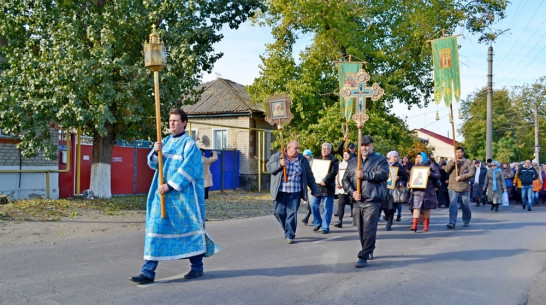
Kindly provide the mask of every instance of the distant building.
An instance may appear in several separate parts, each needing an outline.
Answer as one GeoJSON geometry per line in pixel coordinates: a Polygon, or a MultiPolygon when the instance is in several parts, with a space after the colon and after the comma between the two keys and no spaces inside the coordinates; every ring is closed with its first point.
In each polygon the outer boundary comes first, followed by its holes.
{"type": "MultiPolygon", "coordinates": [[[[239,159],[239,188],[247,190],[256,190],[258,186],[258,166],[265,170],[264,162],[258,162],[259,154],[265,160],[269,159],[272,136],[270,131],[275,127],[268,124],[265,120],[265,112],[261,104],[253,103],[244,86],[226,79],[219,78],[203,84],[196,89],[205,89],[200,99],[196,104],[182,106],[183,110],[188,114],[189,122],[187,129],[202,148],[216,150],[236,150],[240,152],[239,159]]],[[[262,174],[262,190],[268,186],[269,174],[262,174]]]]}
{"type": "MultiPolygon", "coordinates": [[[[434,158],[437,162],[442,156],[445,159],[453,159],[454,155],[453,139],[443,136],[429,130],[422,128],[418,129],[414,129],[413,131],[419,139],[427,141],[427,144],[435,148],[434,154],[434,158]]],[[[456,144],[459,145],[459,143],[456,144]]]]}

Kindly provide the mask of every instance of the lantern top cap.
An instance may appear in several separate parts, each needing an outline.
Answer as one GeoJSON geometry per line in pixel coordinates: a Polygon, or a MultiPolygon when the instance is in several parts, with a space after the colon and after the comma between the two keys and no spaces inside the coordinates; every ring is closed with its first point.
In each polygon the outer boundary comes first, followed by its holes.
{"type": "Polygon", "coordinates": [[[159,36],[156,29],[156,25],[154,23],[152,26],[152,32],[149,36],[149,39],[150,43],[161,43],[159,36]]]}

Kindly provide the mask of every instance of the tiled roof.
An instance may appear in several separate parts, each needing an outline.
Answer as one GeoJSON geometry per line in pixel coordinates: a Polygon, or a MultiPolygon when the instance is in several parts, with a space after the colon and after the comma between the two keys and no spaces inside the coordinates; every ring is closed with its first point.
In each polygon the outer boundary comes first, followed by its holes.
{"type": "Polygon", "coordinates": [[[423,128],[419,128],[421,129],[414,129],[420,132],[430,136],[447,144],[452,145],[453,145],[453,139],[440,135],[436,133],[423,128]]]}
{"type": "Polygon", "coordinates": [[[196,89],[199,90],[205,87],[205,89],[200,99],[196,104],[183,106],[183,110],[190,115],[216,114],[262,112],[264,112],[262,105],[253,103],[250,97],[242,85],[226,79],[218,78],[219,79],[202,84],[196,89]]]}

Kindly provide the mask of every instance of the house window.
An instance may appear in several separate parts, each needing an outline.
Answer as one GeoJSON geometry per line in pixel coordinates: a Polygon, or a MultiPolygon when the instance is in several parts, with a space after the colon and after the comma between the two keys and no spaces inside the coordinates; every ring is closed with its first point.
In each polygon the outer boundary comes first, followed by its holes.
{"type": "Polygon", "coordinates": [[[213,149],[218,150],[222,150],[227,149],[227,129],[214,129],[212,130],[213,142],[213,149]]]}
{"type": "Polygon", "coordinates": [[[271,150],[272,134],[270,131],[266,131],[265,134],[265,159],[269,160],[269,159],[271,155],[271,150]]]}
{"type": "Polygon", "coordinates": [[[255,132],[254,149],[254,156],[262,158],[266,160],[270,159],[271,153],[271,149],[272,135],[271,131],[267,130],[263,130],[265,131],[259,131],[255,132]]]}
{"type": "Polygon", "coordinates": [[[198,140],[198,129],[191,129],[191,133],[190,135],[194,140],[198,140]]]}

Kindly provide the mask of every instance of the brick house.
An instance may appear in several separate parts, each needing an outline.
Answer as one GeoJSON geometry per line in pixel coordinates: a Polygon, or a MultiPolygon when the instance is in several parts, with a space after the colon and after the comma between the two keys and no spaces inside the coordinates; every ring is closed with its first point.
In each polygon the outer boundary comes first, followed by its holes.
{"type": "Polygon", "coordinates": [[[239,188],[246,190],[258,190],[258,173],[261,172],[262,190],[269,186],[269,175],[265,173],[265,162],[270,156],[270,144],[272,139],[271,130],[275,128],[265,121],[265,113],[261,104],[253,103],[244,86],[226,79],[219,78],[203,84],[196,89],[204,89],[200,99],[196,104],[183,106],[182,109],[188,114],[189,124],[187,129],[202,148],[216,150],[236,150],[240,152],[239,158],[239,188]]]}
{"type": "MultiPolygon", "coordinates": [[[[17,146],[20,141],[18,137],[4,134],[0,131],[0,193],[7,195],[13,199],[42,198],[46,198],[49,194],[49,198],[57,199],[59,195],[58,176],[58,160],[47,160],[42,152],[38,156],[31,158],[24,158],[17,146]],[[45,171],[50,171],[49,175],[46,175],[45,171]],[[49,190],[45,188],[49,182],[49,190]],[[21,171],[19,172],[7,172],[5,171],[21,171]],[[49,181],[45,180],[49,176],[49,181]]],[[[58,144],[58,131],[50,126],[50,131],[52,135],[51,141],[56,147],[58,144]]]]}

